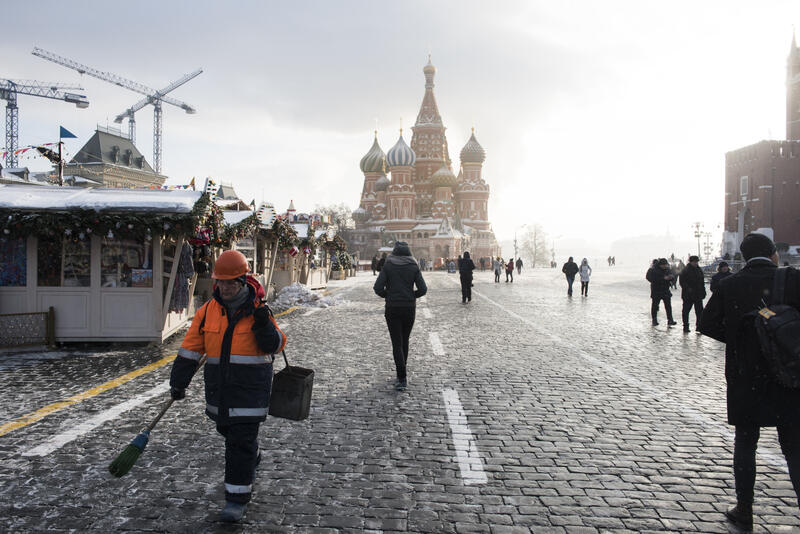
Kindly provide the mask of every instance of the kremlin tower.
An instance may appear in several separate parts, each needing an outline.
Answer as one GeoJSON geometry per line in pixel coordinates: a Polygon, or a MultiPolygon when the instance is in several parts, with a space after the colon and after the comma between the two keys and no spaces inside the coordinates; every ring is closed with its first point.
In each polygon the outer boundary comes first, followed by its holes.
{"type": "Polygon", "coordinates": [[[360,165],[364,180],[359,207],[352,213],[356,224],[349,247],[363,259],[371,258],[380,248],[398,240],[408,241],[415,257],[430,260],[456,257],[466,250],[475,258],[496,256],[499,248],[488,219],[489,188],[482,176],[482,168],[486,155],[473,132],[460,153],[461,167],[457,177],[453,170],[443,123],[433,92],[436,69],[429,57],[424,69],[425,91],[409,145],[404,139],[402,130],[394,146],[385,154],[379,145],[376,131],[372,146],[361,160],[360,165]],[[385,175],[388,170],[391,180],[385,175]]]}

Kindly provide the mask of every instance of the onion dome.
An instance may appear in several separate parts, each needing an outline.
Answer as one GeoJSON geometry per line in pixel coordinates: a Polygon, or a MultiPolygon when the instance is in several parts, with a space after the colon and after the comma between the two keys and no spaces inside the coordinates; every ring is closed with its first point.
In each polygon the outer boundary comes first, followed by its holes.
{"type": "Polygon", "coordinates": [[[434,173],[431,177],[431,181],[434,187],[451,187],[455,186],[457,179],[451,170],[443,163],[442,167],[434,173]]]}
{"type": "Polygon", "coordinates": [[[433,81],[436,71],[436,67],[432,63],[430,54],[428,57],[428,62],[423,69],[424,74],[426,79],[426,88],[433,88],[434,84],[433,81]]]}
{"type": "Polygon", "coordinates": [[[385,175],[380,176],[374,184],[374,189],[377,193],[377,191],[386,191],[391,182],[385,175]]]}
{"type": "Polygon", "coordinates": [[[378,144],[377,135],[377,129],[375,132],[375,138],[372,146],[368,152],[363,157],[360,162],[360,168],[363,173],[373,172],[384,172],[386,157],[383,151],[378,144]]]}
{"type": "Polygon", "coordinates": [[[485,151],[475,138],[474,132],[474,128],[473,128],[471,137],[462,149],[460,155],[462,163],[483,163],[485,159],[486,155],[485,151]]]}
{"type": "Polygon", "coordinates": [[[359,207],[354,210],[352,214],[353,219],[357,222],[363,222],[367,220],[369,215],[367,211],[363,207],[359,207]]]}
{"type": "Polygon", "coordinates": [[[414,152],[405,142],[402,136],[402,129],[401,132],[400,137],[397,142],[388,152],[386,156],[386,160],[389,167],[409,166],[413,166],[416,160],[416,156],[414,152]]]}

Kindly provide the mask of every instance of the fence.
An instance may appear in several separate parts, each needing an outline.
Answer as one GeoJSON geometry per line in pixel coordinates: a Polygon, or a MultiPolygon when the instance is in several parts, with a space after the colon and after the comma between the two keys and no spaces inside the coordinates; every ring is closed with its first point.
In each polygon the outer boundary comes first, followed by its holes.
{"type": "Polygon", "coordinates": [[[47,345],[51,347],[55,345],[55,310],[51,306],[47,312],[0,314],[0,348],[17,347],[35,345],[47,345]]]}

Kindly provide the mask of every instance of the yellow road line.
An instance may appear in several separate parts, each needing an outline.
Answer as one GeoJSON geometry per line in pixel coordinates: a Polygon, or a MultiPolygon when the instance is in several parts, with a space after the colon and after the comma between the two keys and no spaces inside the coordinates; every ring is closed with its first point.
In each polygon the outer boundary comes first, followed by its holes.
{"type": "MultiPolygon", "coordinates": [[[[173,361],[178,354],[173,354],[155,362],[135,370],[105,383],[58,402],[53,403],[0,426],[0,437],[13,431],[38,421],[49,415],[102,393],[161,367],[173,361]]],[[[277,317],[286,315],[300,308],[296,306],[274,315],[277,317]]]]}
{"type": "Polygon", "coordinates": [[[48,415],[95,396],[108,390],[121,385],[137,377],[152,371],[165,365],[175,360],[176,354],[173,354],[155,362],[121,376],[117,378],[73,396],[66,399],[46,406],[10,422],[0,426],[0,437],[15,430],[31,424],[42,419],[48,415]]]}

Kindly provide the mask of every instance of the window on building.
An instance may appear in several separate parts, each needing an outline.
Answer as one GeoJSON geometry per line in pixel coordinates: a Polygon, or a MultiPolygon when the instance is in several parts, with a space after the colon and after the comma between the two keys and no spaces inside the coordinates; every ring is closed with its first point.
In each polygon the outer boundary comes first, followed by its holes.
{"type": "Polygon", "coordinates": [[[153,273],[152,246],[150,241],[141,242],[132,240],[104,238],[101,247],[101,287],[136,287],[149,288],[153,287],[153,273]]]}
{"type": "Polygon", "coordinates": [[[0,238],[0,286],[11,287],[23,287],[27,285],[27,253],[26,240],[23,238],[14,239],[6,238],[0,238]]]}
{"type": "Polygon", "coordinates": [[[741,198],[745,198],[748,196],[749,186],[749,177],[747,176],[741,176],[740,179],[740,194],[741,198]]]}
{"type": "Polygon", "coordinates": [[[37,280],[39,286],[52,287],[86,287],[90,286],[91,262],[91,243],[89,238],[73,240],[60,237],[39,237],[37,251],[37,280]]]}

